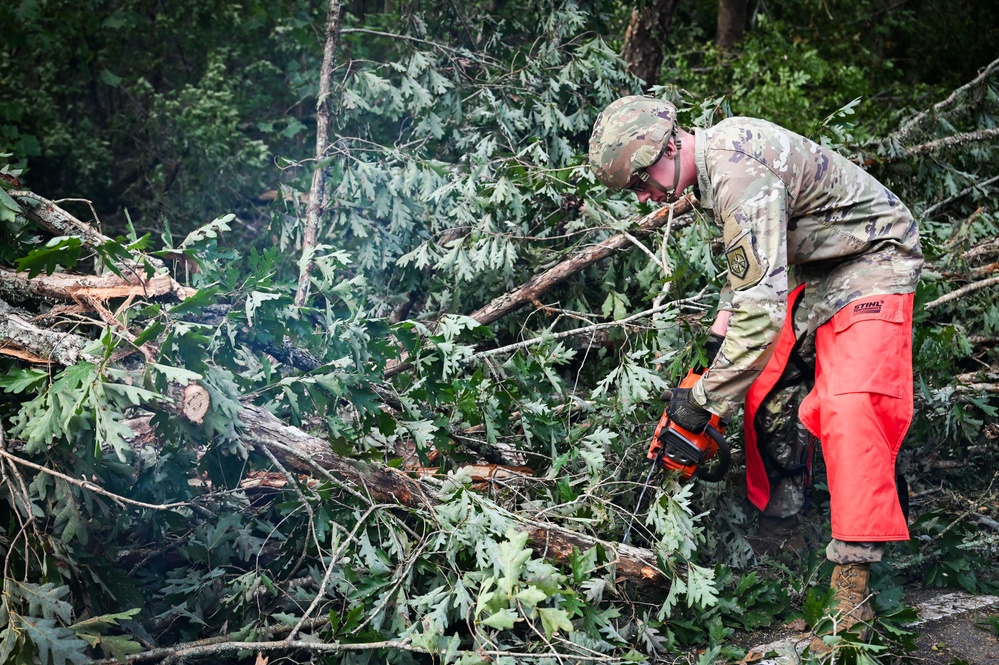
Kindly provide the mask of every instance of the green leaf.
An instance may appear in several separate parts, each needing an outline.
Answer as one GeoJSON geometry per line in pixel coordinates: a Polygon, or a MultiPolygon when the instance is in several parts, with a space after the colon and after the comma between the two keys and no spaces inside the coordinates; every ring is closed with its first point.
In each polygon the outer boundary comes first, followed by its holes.
{"type": "Polygon", "coordinates": [[[33,250],[25,257],[16,261],[18,271],[27,271],[29,279],[34,277],[44,270],[49,276],[60,266],[69,269],[74,266],[82,250],[82,240],[78,237],[70,236],[52,238],[41,248],[33,250]]]}
{"type": "Polygon", "coordinates": [[[505,608],[493,614],[487,618],[478,622],[500,630],[511,629],[517,621],[521,620],[513,609],[505,608]]]}
{"type": "Polygon", "coordinates": [[[29,391],[33,391],[42,386],[49,375],[47,371],[29,368],[22,369],[14,368],[9,371],[6,375],[0,377],[0,386],[8,393],[12,393],[16,394],[29,391]]]}
{"type": "Polygon", "coordinates": [[[72,613],[72,604],[61,599],[68,595],[70,591],[68,586],[57,586],[53,583],[39,584],[9,580],[10,585],[8,589],[13,595],[27,602],[29,614],[47,619],[59,619],[65,623],[69,623],[72,613]]]}
{"type": "Polygon", "coordinates": [[[1,186],[0,189],[0,221],[13,222],[16,220],[16,215],[21,214],[21,209],[18,203],[11,197],[7,193],[1,186]]]}
{"type": "Polygon", "coordinates": [[[141,346],[150,340],[155,338],[166,328],[165,324],[159,321],[155,321],[147,328],[137,335],[133,343],[137,347],[141,346]]]}
{"type": "Polygon", "coordinates": [[[20,643],[22,642],[20,633],[14,629],[12,625],[7,624],[6,628],[0,633],[0,663],[7,663],[12,662],[11,657],[15,651],[23,651],[23,647],[20,643]]]}
{"type": "Polygon", "coordinates": [[[66,627],[58,626],[54,620],[50,619],[31,617],[20,617],[18,623],[28,637],[38,650],[40,662],[44,665],[64,665],[68,663],[75,665],[84,665],[93,661],[84,652],[88,644],[66,627]]]}
{"type": "Polygon", "coordinates": [[[183,368],[170,366],[157,363],[150,363],[150,368],[161,374],[169,381],[182,385],[187,385],[193,382],[203,380],[203,375],[183,368]]]}
{"type": "Polygon", "coordinates": [[[206,240],[216,239],[220,233],[231,230],[228,223],[235,219],[235,215],[231,213],[219,217],[214,220],[190,233],[180,245],[181,249],[203,245],[206,240]]]}
{"type": "Polygon", "coordinates": [[[142,610],[139,608],[133,608],[123,612],[106,614],[86,619],[68,627],[75,632],[101,633],[107,628],[111,626],[116,626],[119,620],[130,620],[142,610]]]}
{"type": "Polygon", "coordinates": [[[122,635],[102,635],[97,637],[97,641],[96,646],[101,649],[104,655],[115,659],[120,663],[126,663],[128,656],[141,653],[145,651],[145,647],[128,636],[122,635]]]}
{"type": "Polygon", "coordinates": [[[535,586],[531,585],[514,595],[514,599],[520,600],[527,605],[532,607],[543,601],[548,597],[546,593],[535,586]]]}
{"type": "Polygon", "coordinates": [[[252,291],[246,299],[245,309],[247,317],[247,323],[252,328],[254,324],[253,319],[255,311],[264,302],[272,300],[277,300],[283,297],[279,294],[262,292],[258,291],[252,291]]]}
{"type": "Polygon", "coordinates": [[[499,564],[503,571],[504,575],[498,582],[498,586],[508,595],[510,595],[519,578],[524,565],[532,557],[532,549],[525,547],[529,534],[525,531],[518,531],[512,527],[507,530],[505,536],[507,540],[499,545],[499,564]]]}
{"type": "Polygon", "coordinates": [[[116,396],[125,398],[130,405],[135,406],[139,406],[145,403],[153,402],[161,397],[159,394],[139,387],[116,383],[103,383],[104,390],[116,396]]]}
{"type": "Polygon", "coordinates": [[[550,637],[559,630],[563,630],[567,633],[571,633],[574,629],[567,613],[563,610],[555,608],[537,608],[546,637],[550,637]]]}
{"type": "Polygon", "coordinates": [[[687,591],[688,606],[708,607],[716,603],[718,598],[714,580],[714,569],[704,567],[691,563],[688,570],[687,591]]]}

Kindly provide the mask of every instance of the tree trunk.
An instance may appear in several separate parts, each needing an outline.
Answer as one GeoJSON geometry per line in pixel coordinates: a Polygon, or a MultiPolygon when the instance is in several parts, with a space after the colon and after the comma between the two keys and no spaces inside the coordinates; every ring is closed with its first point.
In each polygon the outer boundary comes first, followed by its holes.
{"type": "MultiPolygon", "coordinates": [[[[436,485],[423,479],[412,477],[402,471],[386,467],[377,467],[347,460],[333,452],[327,442],[283,423],[265,409],[247,404],[238,417],[248,430],[249,437],[256,445],[264,445],[287,469],[300,473],[315,475],[318,467],[367,495],[374,501],[433,511],[439,498],[436,485]]],[[[530,545],[537,555],[559,564],[568,565],[574,550],[584,551],[599,545],[616,566],[618,576],[643,585],[663,584],[667,579],[658,567],[655,554],[651,550],[598,540],[546,522],[542,522],[512,513],[508,516],[515,521],[520,529],[528,532],[530,545]]]]}
{"type": "Polygon", "coordinates": [[[319,92],[317,102],[316,155],[316,165],[313,173],[303,235],[302,257],[298,287],[295,297],[295,305],[302,307],[308,298],[309,274],[313,268],[312,255],[318,239],[318,219],[323,209],[325,201],[325,182],[328,169],[323,163],[329,144],[330,99],[332,92],[332,74],[340,30],[341,0],[330,0],[327,21],[324,55],[321,67],[319,92]]]}
{"type": "Polygon", "coordinates": [[[651,0],[650,4],[640,9],[634,9],[626,32],[622,58],[629,63],[629,69],[636,76],[644,81],[644,89],[648,90],[658,82],[668,34],[679,0],[651,0]]]}
{"type": "MultiPolygon", "coordinates": [[[[265,447],[288,469],[302,474],[331,477],[350,487],[357,496],[365,496],[374,502],[426,510],[432,513],[439,499],[439,484],[426,478],[414,477],[400,470],[350,460],[335,453],[328,442],[283,422],[264,408],[245,403],[238,420],[243,424],[242,436],[252,445],[265,447]]],[[[552,524],[509,512],[508,516],[520,529],[529,532],[529,541],[537,555],[563,565],[569,565],[573,550],[585,551],[599,545],[615,566],[619,576],[643,585],[663,584],[667,579],[657,565],[655,554],[650,550],[598,540],[552,524]]],[[[69,365],[88,358],[81,353],[90,341],[77,335],[40,329],[0,299],[0,350],[15,349],[17,357],[69,365]]],[[[144,406],[151,409],[161,410],[199,423],[208,409],[208,391],[196,384],[172,387],[167,394],[174,399],[144,406]]]]}
{"type": "Polygon", "coordinates": [[[718,0],[718,12],[716,44],[723,52],[730,52],[744,36],[747,24],[749,4],[748,0],[718,0]]]}

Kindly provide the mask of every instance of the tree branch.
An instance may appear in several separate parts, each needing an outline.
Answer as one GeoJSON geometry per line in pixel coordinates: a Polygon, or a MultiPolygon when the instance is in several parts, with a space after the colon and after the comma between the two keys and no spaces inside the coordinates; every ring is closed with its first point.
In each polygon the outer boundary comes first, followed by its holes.
{"type": "Polygon", "coordinates": [[[957,194],[935,204],[925,210],[920,217],[920,220],[928,219],[930,215],[939,209],[968,194],[977,189],[986,187],[994,183],[999,180],[999,174],[982,182],[974,184],[957,194]]]}
{"type": "Polygon", "coordinates": [[[989,128],[971,132],[961,133],[939,139],[922,144],[905,148],[906,153],[910,155],[918,155],[967,143],[985,141],[999,136],[999,128],[989,128]]]}
{"type": "Polygon", "coordinates": [[[992,62],[983,69],[976,78],[953,91],[947,98],[931,107],[913,116],[901,126],[891,139],[901,142],[922,122],[931,114],[938,115],[945,110],[951,104],[957,101],[962,94],[987,78],[999,67],[999,59],[992,62]]]}
{"type": "Polygon", "coordinates": [[[994,285],[999,284],[999,276],[966,285],[937,299],[925,304],[924,308],[928,310],[958,299],[967,294],[994,285]]]}
{"type": "Polygon", "coordinates": [[[323,163],[329,143],[330,100],[332,88],[331,81],[340,28],[341,0],[330,0],[326,31],[326,39],[320,75],[320,82],[317,102],[316,157],[316,165],[313,172],[304,230],[299,281],[294,303],[298,306],[303,306],[308,297],[309,277],[313,263],[312,257],[317,243],[318,231],[318,220],[325,203],[325,183],[328,169],[323,163]]]}
{"type": "MultiPolygon", "coordinates": [[[[497,298],[485,306],[469,315],[481,324],[486,325],[538,298],[552,288],[571,276],[627,247],[631,241],[628,236],[641,238],[646,237],[669,221],[670,215],[670,206],[662,206],[639,221],[638,228],[630,233],[620,233],[577,253],[541,274],[537,275],[516,289],[497,298]]],[[[691,194],[687,194],[673,205],[673,214],[679,215],[691,211],[696,203],[696,198],[691,194]]]]}
{"type": "Polygon", "coordinates": [[[674,301],[643,311],[620,320],[595,324],[572,330],[559,332],[542,337],[524,341],[498,348],[478,352],[470,356],[473,360],[510,352],[536,345],[549,340],[555,340],[583,335],[605,329],[624,326],[628,325],[633,322],[667,310],[673,309],[682,304],[696,302],[704,295],[704,290],[702,292],[690,298],[674,301]]]}
{"type": "MultiPolygon", "coordinates": [[[[95,229],[90,225],[80,220],[60,207],[56,203],[30,191],[18,190],[13,190],[7,193],[13,198],[23,203],[22,210],[25,217],[45,228],[57,236],[79,236],[88,246],[97,246],[113,240],[95,229]]],[[[152,265],[158,268],[163,268],[164,264],[159,258],[133,255],[133,261],[137,264],[147,261],[152,265]]]]}
{"type": "Polygon", "coordinates": [[[0,267],[0,294],[4,299],[20,302],[37,299],[83,302],[84,298],[92,298],[98,301],[105,301],[113,298],[142,297],[148,298],[170,296],[182,300],[190,296],[195,291],[180,284],[163,272],[148,278],[141,274],[132,274],[122,277],[112,274],[93,276],[55,272],[49,275],[39,274],[30,278],[27,273],[0,267]]]}

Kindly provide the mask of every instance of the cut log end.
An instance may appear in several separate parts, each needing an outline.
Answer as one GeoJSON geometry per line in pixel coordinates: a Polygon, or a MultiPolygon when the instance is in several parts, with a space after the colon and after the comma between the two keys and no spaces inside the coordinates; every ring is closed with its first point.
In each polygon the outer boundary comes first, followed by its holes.
{"type": "Polygon", "coordinates": [[[194,423],[201,424],[210,406],[210,397],[207,389],[197,384],[191,383],[184,389],[181,408],[185,418],[194,423]]]}

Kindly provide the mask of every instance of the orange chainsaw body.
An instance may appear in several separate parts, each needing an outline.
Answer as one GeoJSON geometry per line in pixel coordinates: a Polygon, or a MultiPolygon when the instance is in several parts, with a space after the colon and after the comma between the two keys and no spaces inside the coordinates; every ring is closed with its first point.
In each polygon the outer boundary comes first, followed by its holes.
{"type": "MultiPolygon", "coordinates": [[[[670,420],[667,409],[663,414],[655,430],[647,456],[651,460],[658,458],[665,469],[678,472],[687,479],[698,473],[698,467],[719,453],[719,445],[723,446],[724,465],[727,466],[728,448],[723,436],[727,422],[713,413],[704,432],[700,434],[690,432],[670,420]]],[[[692,388],[704,373],[691,369],[678,388],[692,388]]],[[[714,479],[699,474],[708,481],[714,479]]]]}

